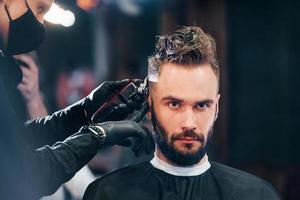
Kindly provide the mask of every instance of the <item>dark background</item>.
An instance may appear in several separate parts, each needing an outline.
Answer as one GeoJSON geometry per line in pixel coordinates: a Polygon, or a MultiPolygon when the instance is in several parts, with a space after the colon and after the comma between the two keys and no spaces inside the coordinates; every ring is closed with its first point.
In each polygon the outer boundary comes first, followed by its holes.
{"type": "Polygon", "coordinates": [[[137,16],[123,11],[117,0],[105,1],[99,1],[95,7],[89,10],[84,10],[78,7],[74,1],[61,0],[57,2],[75,13],[76,19],[74,26],[68,28],[56,25],[48,24],[48,36],[46,41],[38,51],[42,74],[42,89],[46,97],[49,109],[53,111],[57,108],[56,98],[57,78],[62,72],[69,72],[79,67],[84,66],[92,71],[98,83],[107,80],[114,80],[124,78],[145,78],[147,70],[147,58],[154,50],[155,35],[171,32],[181,25],[198,25],[217,39],[218,57],[221,68],[221,112],[216,127],[213,144],[210,150],[210,160],[216,160],[246,170],[267,180],[273,184],[281,194],[283,199],[300,200],[300,193],[296,190],[300,188],[300,155],[299,135],[298,127],[300,120],[300,95],[298,91],[300,84],[300,42],[299,38],[300,32],[300,2],[288,0],[267,1],[207,0],[131,0],[141,11],[137,16]]]}

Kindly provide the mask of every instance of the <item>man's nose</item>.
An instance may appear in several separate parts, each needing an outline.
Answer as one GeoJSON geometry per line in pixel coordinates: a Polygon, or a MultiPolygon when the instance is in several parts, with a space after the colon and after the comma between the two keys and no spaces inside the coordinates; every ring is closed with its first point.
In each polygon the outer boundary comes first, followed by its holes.
{"type": "Polygon", "coordinates": [[[197,117],[195,113],[192,109],[186,109],[182,116],[181,124],[181,128],[183,131],[188,130],[195,130],[197,126],[197,117]]]}

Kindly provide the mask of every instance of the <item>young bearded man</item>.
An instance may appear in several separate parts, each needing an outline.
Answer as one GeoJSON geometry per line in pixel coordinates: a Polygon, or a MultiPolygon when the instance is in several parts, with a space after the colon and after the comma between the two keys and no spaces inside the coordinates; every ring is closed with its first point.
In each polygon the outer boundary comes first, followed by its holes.
{"type": "Polygon", "coordinates": [[[169,35],[159,37],[156,46],[156,53],[149,58],[149,67],[148,72],[150,93],[149,98],[150,111],[149,113],[155,134],[156,148],[154,157],[151,161],[123,168],[105,176],[90,184],[84,196],[85,200],[99,199],[106,200],[180,200],[197,200],[201,199],[210,200],[275,200],[280,199],[277,194],[268,183],[252,175],[215,162],[210,162],[206,152],[208,144],[213,134],[213,125],[218,116],[219,92],[219,68],[216,58],[215,42],[212,37],[205,33],[198,27],[184,27],[169,35]]]}

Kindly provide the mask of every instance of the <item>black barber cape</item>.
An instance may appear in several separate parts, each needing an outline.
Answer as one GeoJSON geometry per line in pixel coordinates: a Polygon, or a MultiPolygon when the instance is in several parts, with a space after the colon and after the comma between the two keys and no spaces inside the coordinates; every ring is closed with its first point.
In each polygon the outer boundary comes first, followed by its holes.
{"type": "Polygon", "coordinates": [[[194,176],[179,176],[173,175],[155,167],[149,162],[145,162],[143,163],[123,168],[105,176],[97,180],[90,184],[84,196],[83,200],[278,200],[280,199],[274,190],[264,181],[252,175],[211,161],[211,167],[201,174],[194,176]]]}

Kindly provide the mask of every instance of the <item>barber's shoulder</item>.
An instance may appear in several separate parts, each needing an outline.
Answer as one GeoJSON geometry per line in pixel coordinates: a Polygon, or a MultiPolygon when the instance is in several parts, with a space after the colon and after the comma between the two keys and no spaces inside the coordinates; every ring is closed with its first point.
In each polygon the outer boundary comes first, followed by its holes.
{"type": "Polygon", "coordinates": [[[278,193],[271,184],[264,180],[256,176],[244,171],[237,169],[231,167],[226,165],[215,162],[211,162],[212,169],[216,179],[218,180],[218,182],[224,186],[229,189],[231,188],[234,193],[239,193],[238,191],[240,191],[240,193],[249,191],[256,191],[260,193],[260,196],[265,197],[262,199],[271,200],[280,200],[278,193]]]}

